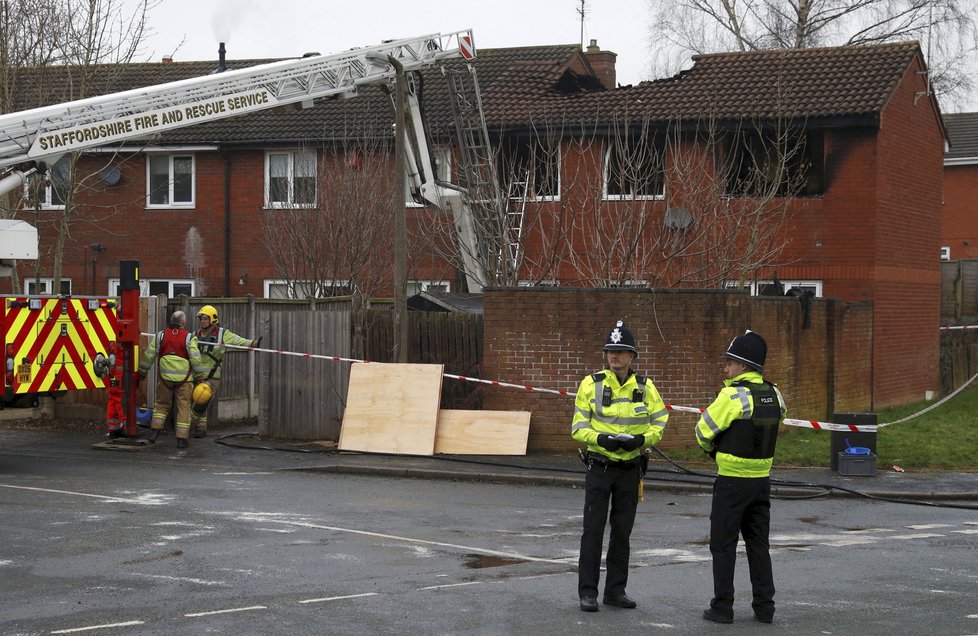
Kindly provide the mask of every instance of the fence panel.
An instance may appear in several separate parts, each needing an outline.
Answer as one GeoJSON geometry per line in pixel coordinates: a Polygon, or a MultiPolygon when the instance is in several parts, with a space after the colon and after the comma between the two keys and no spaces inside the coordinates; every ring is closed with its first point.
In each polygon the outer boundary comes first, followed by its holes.
{"type": "MultiPolygon", "coordinates": [[[[288,356],[268,356],[260,378],[259,434],[266,437],[310,440],[325,439],[338,440],[349,381],[350,363],[288,356]]],[[[316,354],[350,357],[351,314],[347,311],[301,312],[274,312],[266,317],[268,334],[276,339],[275,348],[316,354]]]]}

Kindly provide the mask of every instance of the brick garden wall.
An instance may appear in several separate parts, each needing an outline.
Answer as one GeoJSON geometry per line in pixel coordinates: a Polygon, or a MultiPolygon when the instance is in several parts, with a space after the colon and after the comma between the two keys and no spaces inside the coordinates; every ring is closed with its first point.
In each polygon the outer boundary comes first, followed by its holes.
{"type": "MultiPolygon", "coordinates": [[[[834,411],[867,411],[872,403],[872,307],[867,303],[846,303],[836,300],[813,300],[810,311],[811,327],[803,329],[804,311],[799,299],[755,297],[739,292],[684,290],[607,290],[552,288],[504,288],[484,292],[484,350],[483,377],[547,388],[575,392],[582,377],[603,367],[603,341],[616,320],[622,318],[635,334],[640,352],[635,369],[650,376],[667,404],[702,407],[708,405],[723,382],[719,358],[733,337],[749,327],[766,337],[769,347],[765,376],[780,385],[789,407],[789,418],[824,419],[834,411]]],[[[569,436],[573,397],[491,387],[484,390],[483,409],[531,410],[530,451],[565,451],[577,446],[569,436]]],[[[673,412],[661,448],[695,445],[692,431],[695,415],[673,412]]]]}

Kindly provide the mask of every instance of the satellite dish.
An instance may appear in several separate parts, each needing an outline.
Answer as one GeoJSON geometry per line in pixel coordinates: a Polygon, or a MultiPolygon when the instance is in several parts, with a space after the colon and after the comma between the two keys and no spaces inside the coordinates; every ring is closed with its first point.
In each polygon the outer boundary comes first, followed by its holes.
{"type": "Polygon", "coordinates": [[[111,186],[118,184],[121,179],[121,171],[117,165],[109,165],[102,168],[99,172],[99,177],[106,185],[111,186]]]}

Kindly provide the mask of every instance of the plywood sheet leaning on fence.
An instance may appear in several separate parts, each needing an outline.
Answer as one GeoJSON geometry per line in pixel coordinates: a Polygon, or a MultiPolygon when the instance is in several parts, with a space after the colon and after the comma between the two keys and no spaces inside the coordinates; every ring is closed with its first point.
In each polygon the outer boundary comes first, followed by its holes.
{"type": "Polygon", "coordinates": [[[441,410],[439,414],[434,453],[439,454],[516,455],[526,455],[529,426],[531,413],[519,411],[453,410],[441,410]]]}
{"type": "Polygon", "coordinates": [[[347,400],[339,442],[339,449],[406,455],[433,455],[442,387],[443,365],[362,363],[354,363],[351,368],[347,400]]]}

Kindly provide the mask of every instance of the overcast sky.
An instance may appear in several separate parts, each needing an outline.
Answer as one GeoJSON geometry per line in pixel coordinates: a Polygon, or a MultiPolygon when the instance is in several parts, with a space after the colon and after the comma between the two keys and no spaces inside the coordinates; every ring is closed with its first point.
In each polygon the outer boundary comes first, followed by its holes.
{"type": "MultiPolygon", "coordinates": [[[[381,43],[385,40],[472,29],[477,47],[486,48],[581,43],[580,0],[478,0],[447,2],[443,0],[359,0],[339,2],[333,0],[164,0],[150,13],[148,22],[153,32],[147,40],[142,58],[155,61],[172,53],[176,61],[216,59],[218,42],[225,41],[229,58],[251,58],[294,57],[313,50],[325,54],[381,43]]],[[[647,0],[587,0],[585,7],[584,43],[595,38],[602,49],[617,52],[617,80],[624,85],[648,79],[647,0]]]]}

